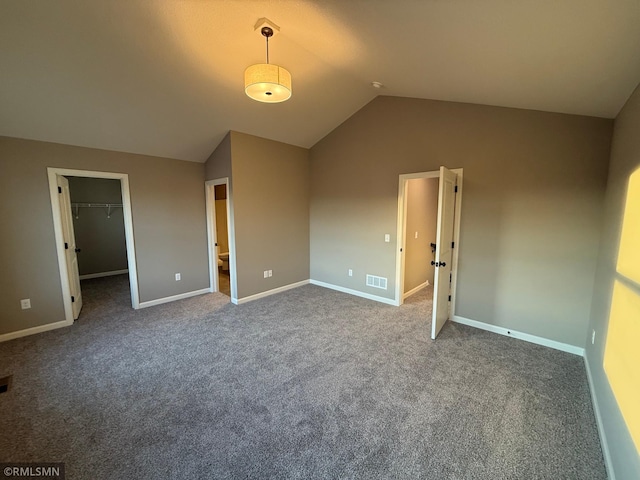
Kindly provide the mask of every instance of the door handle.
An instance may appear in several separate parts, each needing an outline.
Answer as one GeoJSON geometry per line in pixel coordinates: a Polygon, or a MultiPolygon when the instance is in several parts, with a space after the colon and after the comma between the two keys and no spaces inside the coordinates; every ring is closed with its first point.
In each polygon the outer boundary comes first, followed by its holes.
{"type": "Polygon", "coordinates": [[[431,261],[431,265],[435,266],[436,267],[444,267],[446,266],[446,262],[439,262],[431,261]]]}
{"type": "Polygon", "coordinates": [[[81,249],[79,248],[75,248],[75,252],[78,253],[82,252],[81,251],[81,249]]]}

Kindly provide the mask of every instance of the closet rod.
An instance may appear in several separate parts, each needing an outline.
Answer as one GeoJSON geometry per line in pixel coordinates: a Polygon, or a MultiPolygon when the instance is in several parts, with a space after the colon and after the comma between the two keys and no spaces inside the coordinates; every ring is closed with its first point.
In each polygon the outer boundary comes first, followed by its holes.
{"type": "Polygon", "coordinates": [[[122,208],[123,206],[122,204],[112,203],[72,203],[71,205],[75,212],[75,218],[78,219],[79,217],[79,208],[107,208],[107,218],[111,217],[112,208],[122,208]]]}
{"type": "Polygon", "coordinates": [[[114,203],[72,203],[73,208],[74,207],[83,207],[81,208],[87,207],[91,208],[98,207],[104,208],[109,207],[120,207],[124,206],[122,204],[114,203]]]}

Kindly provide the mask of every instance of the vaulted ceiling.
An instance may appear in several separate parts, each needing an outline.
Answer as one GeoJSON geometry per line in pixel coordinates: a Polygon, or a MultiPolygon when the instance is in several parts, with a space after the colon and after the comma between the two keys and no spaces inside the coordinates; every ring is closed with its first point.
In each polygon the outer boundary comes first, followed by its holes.
{"type": "Polygon", "coordinates": [[[614,118],[640,79],[640,0],[239,0],[0,0],[0,135],[146,154],[203,162],[229,130],[236,130],[309,148],[378,94],[456,101],[614,118]],[[251,64],[264,62],[265,42],[253,28],[260,17],[267,17],[282,29],[270,42],[270,61],[289,69],[293,78],[293,97],[283,104],[260,104],[244,94],[243,71],[251,64]],[[385,86],[376,90],[370,82],[379,81],[385,86]]]}

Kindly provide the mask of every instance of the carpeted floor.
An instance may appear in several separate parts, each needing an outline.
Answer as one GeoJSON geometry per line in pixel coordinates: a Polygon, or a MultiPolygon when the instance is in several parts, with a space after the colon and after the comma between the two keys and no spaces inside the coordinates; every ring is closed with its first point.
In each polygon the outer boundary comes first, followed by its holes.
{"type": "Polygon", "coordinates": [[[211,294],[136,311],[130,308],[126,276],[83,281],[85,308],[74,326],[0,344],[0,375],[13,374],[13,390],[0,396],[0,461],[65,461],[68,479],[260,478],[471,479],[606,479],[582,358],[449,322],[436,342],[429,340],[430,290],[424,290],[396,308],[310,285],[235,307],[223,294],[211,294]]]}

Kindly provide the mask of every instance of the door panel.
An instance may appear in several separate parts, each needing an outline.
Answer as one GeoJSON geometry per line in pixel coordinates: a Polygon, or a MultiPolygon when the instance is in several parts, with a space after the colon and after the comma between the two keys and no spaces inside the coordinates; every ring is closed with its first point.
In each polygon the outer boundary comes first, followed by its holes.
{"type": "Polygon", "coordinates": [[[63,235],[65,244],[65,255],[70,291],[73,298],[72,307],[74,321],[78,318],[82,305],[82,301],[76,245],[73,223],[70,197],[69,184],[68,180],[63,176],[57,174],[57,184],[59,188],[59,202],[61,214],[63,235]]]}
{"type": "Polygon", "coordinates": [[[450,276],[452,265],[452,245],[454,230],[455,190],[457,175],[444,167],[440,167],[436,244],[433,304],[432,327],[431,338],[435,339],[449,317],[450,309],[449,297],[450,293],[450,276]]]}

